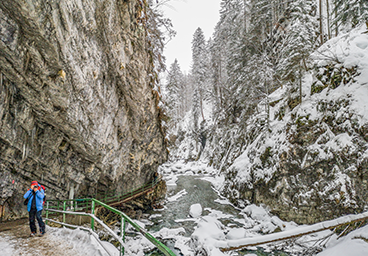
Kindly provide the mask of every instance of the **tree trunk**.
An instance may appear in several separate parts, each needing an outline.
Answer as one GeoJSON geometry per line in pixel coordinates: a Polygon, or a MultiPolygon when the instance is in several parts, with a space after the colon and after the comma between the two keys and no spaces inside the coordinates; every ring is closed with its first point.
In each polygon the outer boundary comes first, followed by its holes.
{"type": "Polygon", "coordinates": [[[323,35],[323,20],[322,5],[322,0],[319,0],[319,17],[320,21],[319,19],[320,27],[320,44],[321,46],[324,42],[323,35]]]}
{"type": "Polygon", "coordinates": [[[303,57],[302,59],[303,65],[305,69],[305,71],[308,71],[308,69],[305,58],[303,57]]]}
{"type": "Polygon", "coordinates": [[[266,110],[265,108],[266,114],[266,124],[267,130],[269,133],[270,129],[270,112],[269,95],[269,86],[267,82],[265,82],[266,94],[266,110]]]}
{"type": "MultiPolygon", "coordinates": [[[[339,36],[338,35],[338,26],[339,25],[335,24],[335,37],[339,36]]],[[[334,17],[336,20],[337,15],[337,11],[335,8],[335,13],[334,17]]]]}
{"type": "Polygon", "coordinates": [[[326,0],[326,4],[327,20],[327,24],[328,38],[331,39],[331,35],[330,22],[330,15],[329,4],[329,0],[326,0]]]}
{"type": "Polygon", "coordinates": [[[219,92],[220,104],[220,108],[223,108],[222,93],[222,85],[223,87],[222,82],[222,63],[220,58],[219,67],[219,92]]]}
{"type": "Polygon", "coordinates": [[[299,90],[300,96],[299,94],[300,98],[300,103],[302,103],[302,68],[300,65],[299,72],[299,90]]]}
{"type": "Polygon", "coordinates": [[[262,236],[258,237],[246,238],[231,241],[219,241],[217,245],[222,252],[228,251],[237,250],[247,247],[251,247],[268,243],[281,241],[289,239],[295,238],[314,233],[320,232],[324,230],[331,229],[344,225],[368,220],[368,212],[365,212],[361,214],[343,216],[334,220],[326,221],[318,223],[308,226],[301,226],[290,231],[275,233],[262,236]]]}

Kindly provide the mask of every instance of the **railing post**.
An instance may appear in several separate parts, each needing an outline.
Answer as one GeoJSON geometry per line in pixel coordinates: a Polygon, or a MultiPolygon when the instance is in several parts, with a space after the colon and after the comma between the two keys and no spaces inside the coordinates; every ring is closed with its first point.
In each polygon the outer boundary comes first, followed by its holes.
{"type": "Polygon", "coordinates": [[[48,224],[48,220],[47,219],[48,219],[48,215],[49,201],[47,201],[46,204],[46,218],[45,224],[47,225],[48,224]]]}
{"type": "MultiPolygon", "coordinates": [[[[92,199],[91,213],[94,214],[95,210],[95,201],[92,199]]],[[[94,218],[91,218],[91,229],[94,230],[94,218]]]]}
{"type": "Polygon", "coordinates": [[[126,223],[125,219],[123,217],[123,224],[124,222],[123,227],[123,242],[125,242],[125,237],[126,223]]]}
{"type": "MultiPolygon", "coordinates": [[[[121,216],[121,223],[120,230],[120,234],[122,238],[123,242],[125,242],[125,230],[126,226],[125,219],[124,220],[123,216],[121,216]]],[[[125,249],[123,245],[120,245],[120,255],[124,255],[125,253],[125,249]]]]}
{"type": "Polygon", "coordinates": [[[63,204],[63,212],[64,210],[63,217],[63,223],[65,223],[65,217],[66,205],[66,201],[64,201],[63,204]]]}
{"type": "MultiPolygon", "coordinates": [[[[58,199],[57,204],[57,210],[60,210],[60,202],[58,199]]],[[[57,213],[57,218],[59,218],[60,214],[61,213],[57,213]]]]}

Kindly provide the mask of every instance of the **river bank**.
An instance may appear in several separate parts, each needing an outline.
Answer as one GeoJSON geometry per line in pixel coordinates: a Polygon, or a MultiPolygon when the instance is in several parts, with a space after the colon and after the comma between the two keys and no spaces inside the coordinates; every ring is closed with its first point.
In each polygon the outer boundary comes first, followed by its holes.
{"type": "MultiPolygon", "coordinates": [[[[368,231],[368,227],[364,227],[338,239],[338,234],[329,230],[301,237],[296,239],[279,242],[256,247],[251,247],[241,251],[221,252],[216,245],[216,241],[225,241],[257,236],[291,230],[302,226],[291,222],[287,222],[271,214],[267,206],[247,205],[246,201],[241,208],[234,207],[226,198],[221,196],[219,192],[224,181],[223,176],[214,169],[200,163],[192,163],[177,162],[161,165],[160,172],[166,181],[167,187],[167,195],[163,209],[151,211],[146,217],[139,220],[140,224],[156,237],[160,239],[173,249],[177,255],[208,255],[215,256],[234,255],[262,256],[266,255],[287,256],[299,255],[338,256],[347,255],[348,252],[339,247],[354,245],[355,255],[364,256],[368,250],[368,244],[364,240],[366,236],[363,232],[368,231]]],[[[127,251],[133,255],[155,255],[156,252],[145,239],[135,235],[134,239],[127,238],[127,251]]]]}

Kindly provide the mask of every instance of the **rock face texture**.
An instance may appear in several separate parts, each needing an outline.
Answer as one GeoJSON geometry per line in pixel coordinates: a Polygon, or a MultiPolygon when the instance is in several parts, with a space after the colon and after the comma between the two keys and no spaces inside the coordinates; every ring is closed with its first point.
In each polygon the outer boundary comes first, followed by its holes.
{"type": "Polygon", "coordinates": [[[159,115],[160,111],[157,106],[158,96],[153,90],[154,80],[153,54],[147,35],[147,29],[144,18],[147,6],[144,0],[68,0],[52,1],[30,0],[1,0],[0,5],[0,203],[3,211],[0,215],[6,219],[18,217],[26,214],[22,197],[33,179],[46,186],[48,198],[62,198],[91,195],[108,187],[117,189],[122,192],[128,191],[149,181],[159,165],[168,159],[159,115]]]}

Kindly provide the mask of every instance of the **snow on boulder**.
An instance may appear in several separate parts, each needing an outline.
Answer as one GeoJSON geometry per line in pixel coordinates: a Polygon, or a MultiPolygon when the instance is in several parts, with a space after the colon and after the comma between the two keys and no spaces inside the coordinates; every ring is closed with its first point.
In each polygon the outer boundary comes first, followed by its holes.
{"type": "Polygon", "coordinates": [[[222,256],[226,255],[220,251],[215,245],[219,240],[224,241],[225,240],[224,227],[220,221],[213,217],[209,216],[205,216],[198,221],[198,225],[195,230],[191,236],[191,247],[194,251],[203,253],[200,255],[222,256]]]}
{"type": "Polygon", "coordinates": [[[267,211],[263,207],[252,204],[244,208],[243,212],[247,213],[252,219],[262,221],[269,221],[271,217],[270,216],[267,211]]]}
{"type": "Polygon", "coordinates": [[[194,204],[192,205],[191,205],[189,213],[191,217],[196,218],[200,217],[202,214],[202,208],[201,204],[194,204]]]}
{"type": "Polygon", "coordinates": [[[181,197],[187,194],[186,190],[184,189],[182,190],[176,194],[166,199],[170,202],[172,202],[176,201],[181,197]]]}
{"type": "Polygon", "coordinates": [[[273,218],[269,213],[267,209],[263,208],[262,206],[250,205],[243,209],[243,212],[247,214],[251,219],[256,221],[260,223],[255,228],[264,233],[269,233],[274,231],[277,227],[278,225],[282,230],[283,228],[283,224],[281,220],[277,218],[273,218]]]}
{"type": "Polygon", "coordinates": [[[226,238],[231,240],[240,239],[245,237],[247,232],[246,231],[244,228],[232,228],[234,229],[230,229],[230,231],[226,234],[226,238]]]}

